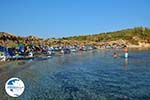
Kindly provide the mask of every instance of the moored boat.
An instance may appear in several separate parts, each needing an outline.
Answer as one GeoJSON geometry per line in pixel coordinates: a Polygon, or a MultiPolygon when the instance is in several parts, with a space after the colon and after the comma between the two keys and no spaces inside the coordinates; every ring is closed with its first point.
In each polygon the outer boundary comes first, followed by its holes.
{"type": "Polygon", "coordinates": [[[6,57],[4,53],[5,52],[0,52],[0,61],[6,61],[6,57]]]}

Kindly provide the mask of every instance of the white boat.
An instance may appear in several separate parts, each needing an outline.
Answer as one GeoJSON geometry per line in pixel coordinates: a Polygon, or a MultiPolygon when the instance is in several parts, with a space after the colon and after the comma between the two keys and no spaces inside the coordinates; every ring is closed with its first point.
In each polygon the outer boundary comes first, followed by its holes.
{"type": "Polygon", "coordinates": [[[5,52],[0,52],[0,61],[6,61],[6,57],[4,53],[5,52]]]}
{"type": "Polygon", "coordinates": [[[33,57],[33,52],[29,52],[29,56],[28,54],[29,57],[33,57]]]}
{"type": "Polygon", "coordinates": [[[78,51],[74,48],[70,49],[71,52],[75,52],[78,51]]]}

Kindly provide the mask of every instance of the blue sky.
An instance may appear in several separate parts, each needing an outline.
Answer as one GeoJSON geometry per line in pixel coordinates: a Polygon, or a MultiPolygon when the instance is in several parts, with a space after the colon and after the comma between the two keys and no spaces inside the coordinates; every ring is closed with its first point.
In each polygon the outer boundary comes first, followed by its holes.
{"type": "Polygon", "coordinates": [[[50,37],[61,37],[78,35],[93,34],[102,32],[106,32],[129,28],[140,26],[150,27],[150,0],[0,0],[0,31],[3,32],[9,32],[18,35],[24,36],[33,35],[45,38],[50,37]]]}

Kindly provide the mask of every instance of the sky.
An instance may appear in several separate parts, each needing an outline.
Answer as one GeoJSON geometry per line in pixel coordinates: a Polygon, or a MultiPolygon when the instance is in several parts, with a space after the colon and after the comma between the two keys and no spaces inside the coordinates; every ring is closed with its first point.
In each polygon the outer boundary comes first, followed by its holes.
{"type": "Polygon", "coordinates": [[[139,26],[150,27],[150,0],[0,0],[0,31],[3,32],[7,32],[11,33],[15,35],[24,36],[32,35],[44,38],[49,38],[56,37],[54,38],[79,35],[94,34],[105,32],[115,31],[123,29],[137,27],[139,26]]]}

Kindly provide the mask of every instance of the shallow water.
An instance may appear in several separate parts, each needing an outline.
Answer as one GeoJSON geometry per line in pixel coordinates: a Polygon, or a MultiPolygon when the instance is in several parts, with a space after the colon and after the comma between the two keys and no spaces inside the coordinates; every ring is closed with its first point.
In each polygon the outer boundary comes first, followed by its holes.
{"type": "Polygon", "coordinates": [[[117,59],[112,58],[113,50],[97,50],[95,51],[81,52],[73,54],[63,55],[64,56],[53,57],[47,60],[30,61],[10,62],[2,67],[0,67],[0,94],[1,100],[15,99],[8,96],[5,92],[4,87],[6,80],[12,77],[17,77],[23,80],[25,85],[25,90],[23,94],[16,99],[23,100],[150,100],[150,60],[149,62],[150,56],[150,51],[146,50],[142,51],[136,50],[131,50],[129,53],[129,58],[124,60],[122,51],[115,51],[121,56],[117,59]]]}

